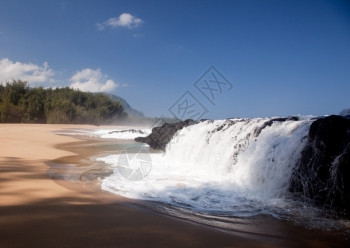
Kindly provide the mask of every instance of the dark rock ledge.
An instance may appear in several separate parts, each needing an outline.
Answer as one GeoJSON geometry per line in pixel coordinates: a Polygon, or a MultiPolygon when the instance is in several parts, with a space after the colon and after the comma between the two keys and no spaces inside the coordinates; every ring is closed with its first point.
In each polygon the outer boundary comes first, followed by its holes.
{"type": "MultiPolygon", "coordinates": [[[[317,206],[336,211],[350,217],[350,116],[331,115],[333,116],[315,118],[310,127],[307,138],[308,140],[306,145],[303,149],[298,160],[290,182],[289,191],[302,199],[309,201],[317,206]]],[[[149,136],[136,138],[135,141],[141,142],[149,144],[151,148],[165,150],[165,148],[175,134],[184,127],[198,123],[197,121],[189,120],[171,124],[166,123],[159,127],[152,128],[152,132],[149,136]]],[[[298,117],[289,117],[272,119],[264,123],[261,127],[253,132],[256,138],[266,126],[271,126],[274,122],[293,121],[297,121],[298,117]]],[[[220,131],[224,127],[220,127],[215,131],[220,131]]]]}
{"type": "Polygon", "coordinates": [[[296,165],[294,173],[291,182],[289,190],[304,198],[311,200],[314,204],[328,209],[332,209],[350,216],[350,118],[333,115],[327,117],[319,118],[311,124],[308,136],[308,143],[302,151],[300,158],[296,165]]]}
{"type": "Polygon", "coordinates": [[[146,137],[139,137],[135,138],[135,141],[140,142],[147,143],[151,148],[165,150],[166,145],[169,143],[172,138],[176,133],[178,131],[187,126],[192,125],[197,123],[199,122],[189,119],[188,120],[182,121],[175,123],[165,123],[161,126],[152,128],[152,133],[146,137]]]}

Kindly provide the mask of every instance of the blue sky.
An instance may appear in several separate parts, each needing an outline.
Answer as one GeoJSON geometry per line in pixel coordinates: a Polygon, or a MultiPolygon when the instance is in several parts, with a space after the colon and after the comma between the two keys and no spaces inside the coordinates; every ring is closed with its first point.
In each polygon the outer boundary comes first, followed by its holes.
{"type": "MultiPolygon", "coordinates": [[[[171,116],[170,108],[189,96],[188,91],[206,111],[202,118],[253,117],[300,115],[321,115],[337,113],[344,108],[350,107],[350,2],[321,0],[291,1],[263,0],[247,1],[100,1],[1,0],[0,5],[0,82],[14,78],[28,80],[32,86],[69,86],[90,91],[104,91],[116,94],[126,99],[133,107],[142,111],[149,116],[171,116]],[[204,92],[197,89],[194,85],[212,65],[234,87],[223,87],[221,92],[216,88],[214,101],[209,101],[204,92]]],[[[213,75],[209,72],[207,79],[213,75]]]]}

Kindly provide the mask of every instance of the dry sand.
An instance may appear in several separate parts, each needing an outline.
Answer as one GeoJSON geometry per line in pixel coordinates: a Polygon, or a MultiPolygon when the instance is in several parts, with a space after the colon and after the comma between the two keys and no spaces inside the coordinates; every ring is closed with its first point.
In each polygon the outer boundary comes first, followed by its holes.
{"type": "Polygon", "coordinates": [[[296,245],[285,241],[272,242],[267,239],[248,239],[201,226],[160,215],[136,206],[124,204],[119,198],[108,193],[91,191],[85,188],[80,183],[76,183],[71,187],[67,188],[52,180],[47,174],[48,166],[45,162],[64,156],[72,155],[72,152],[56,149],[57,145],[65,143],[78,141],[72,137],[57,135],[52,131],[67,128],[91,128],[91,126],[10,124],[1,124],[0,129],[0,247],[275,247],[279,246],[292,247],[296,245]]]}

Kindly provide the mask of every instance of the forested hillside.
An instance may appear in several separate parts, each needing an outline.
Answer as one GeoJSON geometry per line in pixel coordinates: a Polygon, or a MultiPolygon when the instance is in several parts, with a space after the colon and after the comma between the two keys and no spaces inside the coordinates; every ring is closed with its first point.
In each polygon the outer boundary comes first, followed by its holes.
{"type": "Polygon", "coordinates": [[[99,124],[116,122],[123,119],[127,116],[123,111],[123,107],[118,101],[114,101],[104,94],[99,94],[84,92],[66,87],[66,88],[45,89],[41,87],[35,88],[30,88],[27,83],[19,80],[13,80],[13,82],[5,85],[0,85],[0,122],[4,122],[11,123],[15,122],[36,123],[78,123],[99,124]]]}

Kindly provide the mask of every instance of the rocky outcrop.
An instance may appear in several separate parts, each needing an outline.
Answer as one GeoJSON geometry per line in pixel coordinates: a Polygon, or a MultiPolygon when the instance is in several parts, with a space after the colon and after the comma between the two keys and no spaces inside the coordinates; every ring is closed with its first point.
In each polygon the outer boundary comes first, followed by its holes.
{"type": "Polygon", "coordinates": [[[197,123],[197,122],[190,119],[186,120],[175,123],[165,123],[161,126],[152,128],[152,133],[146,137],[139,137],[135,138],[135,141],[140,142],[147,143],[151,148],[165,150],[166,145],[169,143],[172,138],[176,133],[178,131],[187,126],[192,125],[197,123]]]}
{"type": "Polygon", "coordinates": [[[320,118],[313,122],[308,133],[308,143],[302,152],[293,175],[290,187],[290,191],[296,193],[304,198],[309,199],[316,205],[340,211],[350,216],[350,119],[345,117],[333,115],[328,117],[320,118]]]}
{"type": "MultiPolygon", "coordinates": [[[[303,149],[292,176],[289,189],[290,192],[303,199],[307,199],[316,205],[344,213],[350,218],[350,116],[345,116],[334,115],[326,117],[315,118],[310,127],[307,137],[307,143],[303,149]]],[[[149,144],[151,148],[165,150],[166,146],[177,132],[183,128],[190,125],[198,123],[192,120],[187,120],[171,124],[166,123],[159,127],[153,128],[151,134],[146,137],[139,137],[134,140],[149,144]]],[[[256,137],[261,133],[264,128],[271,126],[276,122],[293,121],[297,121],[299,117],[289,117],[285,118],[276,118],[265,121],[260,127],[253,131],[252,135],[256,137]]],[[[221,132],[226,130],[229,126],[233,125],[238,121],[248,121],[244,119],[239,120],[228,120],[224,123],[216,128],[213,132],[221,132]]],[[[239,147],[235,147],[238,156],[239,152],[245,149],[246,142],[249,136],[239,144],[239,147]]]]}

